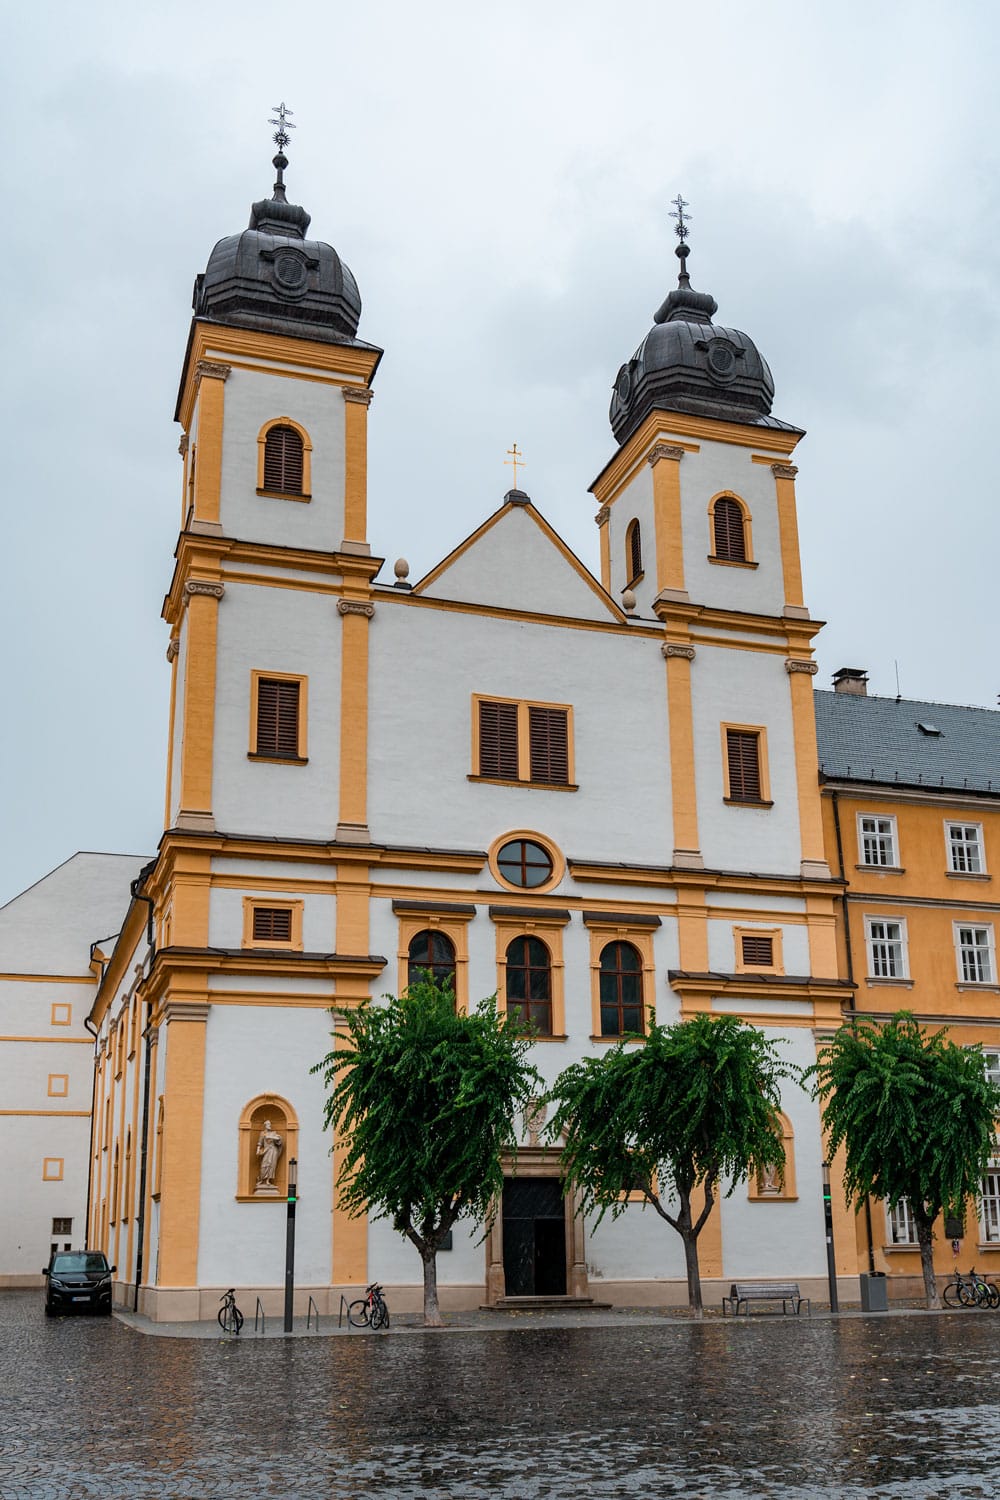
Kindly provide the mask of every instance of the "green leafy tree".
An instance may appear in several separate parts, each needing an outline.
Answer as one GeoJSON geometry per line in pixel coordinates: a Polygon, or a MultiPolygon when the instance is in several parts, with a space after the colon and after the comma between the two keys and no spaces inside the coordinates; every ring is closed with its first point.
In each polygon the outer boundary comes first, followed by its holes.
{"type": "Polygon", "coordinates": [[[948,1040],[943,1030],[929,1035],[904,1011],[883,1026],[855,1022],[842,1028],[821,1050],[813,1069],[832,1155],[843,1145],[845,1153],[844,1187],[849,1202],[857,1208],[869,1197],[881,1198],[893,1210],[905,1196],[916,1225],[927,1304],[932,1309],[940,1306],[933,1264],[933,1224],[941,1213],[963,1218],[968,1199],[977,1194],[995,1144],[996,1117],[1000,1114],[1000,1089],[987,1078],[980,1047],[964,1048],[948,1040]]]}
{"type": "Polygon", "coordinates": [[[312,1071],[321,1073],[329,1090],[324,1121],[346,1153],[338,1182],[339,1202],[353,1218],[373,1210],[376,1217],[387,1217],[415,1246],[423,1260],[424,1326],[439,1326],[436,1256],[444,1238],[460,1218],[489,1221],[503,1186],[502,1151],[516,1140],[516,1116],[541,1089],[541,1078],[525,1058],[530,1042],[514,1019],[498,1014],[494,998],[484,1001],[473,1014],[457,1013],[452,989],[424,975],[401,996],[345,1012],[346,1044],[336,1047],[312,1071]]]}
{"type": "Polygon", "coordinates": [[[776,1044],[736,1018],[701,1015],[668,1028],[652,1024],[642,1046],[621,1043],[600,1056],[571,1066],[559,1075],[548,1097],[557,1106],[547,1129],[554,1141],[564,1134],[563,1175],[580,1191],[584,1212],[596,1211],[598,1223],[609,1210],[614,1219],[625,1211],[629,1194],[637,1191],[681,1237],[684,1245],[690,1306],[696,1318],[703,1315],[697,1240],[713,1208],[721,1179],[731,1179],[727,1194],[751,1174],[784,1164],[784,1151],[778,1117],[781,1079],[800,1075],[778,1059],[776,1044]],[[695,1201],[697,1188],[704,1189],[703,1205],[695,1201]]]}

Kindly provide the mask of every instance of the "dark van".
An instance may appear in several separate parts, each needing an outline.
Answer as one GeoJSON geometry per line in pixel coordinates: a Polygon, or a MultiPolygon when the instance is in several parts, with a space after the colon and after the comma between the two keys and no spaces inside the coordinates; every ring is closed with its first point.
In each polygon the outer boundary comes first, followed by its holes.
{"type": "Polygon", "coordinates": [[[109,1266],[104,1253],[91,1251],[55,1252],[42,1272],[46,1279],[45,1316],[53,1316],[61,1312],[92,1311],[107,1315],[111,1313],[111,1277],[117,1267],[109,1266]]]}

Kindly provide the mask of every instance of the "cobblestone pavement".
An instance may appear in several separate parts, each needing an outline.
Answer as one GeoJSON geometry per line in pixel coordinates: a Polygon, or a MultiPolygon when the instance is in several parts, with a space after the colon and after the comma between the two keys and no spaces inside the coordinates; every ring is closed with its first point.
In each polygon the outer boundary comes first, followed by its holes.
{"type": "Polygon", "coordinates": [[[793,1319],[760,1314],[750,1321],[695,1323],[624,1318],[616,1325],[558,1327],[518,1324],[448,1335],[414,1333],[286,1340],[149,1338],[115,1319],[44,1319],[41,1293],[0,1292],[0,1500],[357,1500],[462,1496],[467,1500],[583,1500],[590,1497],[682,1497],[686,1500],[817,1500],[822,1497],[904,1500],[999,1496],[1000,1315],[976,1311],[943,1316],[793,1319]]]}

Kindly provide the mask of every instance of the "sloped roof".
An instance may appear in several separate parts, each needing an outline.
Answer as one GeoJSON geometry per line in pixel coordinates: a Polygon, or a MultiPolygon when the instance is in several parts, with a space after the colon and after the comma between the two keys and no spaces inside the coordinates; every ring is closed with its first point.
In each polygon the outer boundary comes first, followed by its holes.
{"type": "Polygon", "coordinates": [[[993,793],[1000,795],[1000,711],[916,700],[872,697],[818,690],[814,695],[821,778],[993,793]]]}

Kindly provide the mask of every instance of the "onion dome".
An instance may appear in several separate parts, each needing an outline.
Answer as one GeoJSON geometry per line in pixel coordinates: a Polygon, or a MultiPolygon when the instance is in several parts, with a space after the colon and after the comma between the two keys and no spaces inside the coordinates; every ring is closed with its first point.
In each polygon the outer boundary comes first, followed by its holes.
{"type": "Polygon", "coordinates": [[[196,279],[193,302],[195,317],[216,323],[328,342],[354,342],[361,313],[361,298],[353,274],[329,244],[305,238],[311,218],[304,208],[287,202],[282,172],[289,164],[280,147],[272,162],[278,173],[271,198],[253,203],[248,229],[219,241],[211,254],[206,271],[196,279]]]}
{"type": "MultiPolygon", "coordinates": [[[[653,409],[664,409],[710,417],[727,421],[785,427],[770,415],[774,389],[771,371],[753,341],[743,332],[713,322],[718,309],[714,296],[693,290],[687,268],[689,248],[682,238],[675,251],[682,263],[677,288],[672,290],[654,316],[654,325],[630,360],[621,367],[616,380],[609,415],[616,441],[623,443],[653,409]]],[[[682,235],[685,227],[682,216],[677,232],[682,235]]]]}

